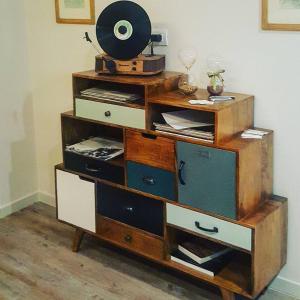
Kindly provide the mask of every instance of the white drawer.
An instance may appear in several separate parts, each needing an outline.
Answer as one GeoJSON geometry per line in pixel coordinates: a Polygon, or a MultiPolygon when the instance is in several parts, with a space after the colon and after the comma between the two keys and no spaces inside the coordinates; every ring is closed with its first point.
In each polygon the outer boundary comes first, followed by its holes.
{"type": "Polygon", "coordinates": [[[95,185],[93,182],[89,182],[82,179],[77,175],[72,174],[61,170],[56,170],[57,204],[58,219],[87,230],[94,232],[96,231],[95,204],[95,185]]]}
{"type": "Polygon", "coordinates": [[[123,126],[141,129],[145,129],[145,110],[105,103],[94,101],[87,100],[76,98],[75,101],[76,116],[93,120],[100,121],[123,126]]]}
{"type": "Polygon", "coordinates": [[[187,209],[174,205],[167,203],[167,223],[175,225],[205,236],[210,237],[217,240],[225,242],[243,249],[251,251],[252,246],[252,230],[249,228],[222,220],[200,213],[187,209]],[[207,230],[211,230],[215,232],[205,231],[207,230]]]}

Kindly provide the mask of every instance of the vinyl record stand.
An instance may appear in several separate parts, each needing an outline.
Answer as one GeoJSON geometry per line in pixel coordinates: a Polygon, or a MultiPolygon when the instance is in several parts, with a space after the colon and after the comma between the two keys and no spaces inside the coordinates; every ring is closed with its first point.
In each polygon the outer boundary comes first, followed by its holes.
{"type": "MultiPolygon", "coordinates": [[[[266,288],[286,263],[287,243],[287,199],[273,195],[273,132],[269,130],[262,139],[241,139],[241,132],[248,128],[253,128],[253,116],[254,96],[228,93],[235,96],[235,100],[207,106],[190,105],[187,98],[177,91],[178,81],[182,75],[178,73],[168,72],[149,77],[97,75],[93,70],[73,74],[73,96],[74,110],[61,114],[63,163],[55,167],[57,211],[57,219],[74,227],[73,251],[78,251],[84,234],[90,234],[118,248],[124,249],[166,268],[220,288],[223,299],[256,299],[266,288]],[[191,240],[202,244],[208,241],[233,248],[234,254],[223,269],[212,277],[170,259],[170,254],[181,242],[191,240]],[[161,113],[183,110],[195,110],[203,120],[208,120],[214,124],[214,142],[210,143],[194,138],[154,131],[153,122],[163,122],[161,113]],[[79,142],[92,136],[112,138],[124,143],[125,154],[108,161],[102,161],[66,152],[65,147],[79,142]],[[94,87],[141,94],[142,101],[124,104],[101,101],[80,95],[82,91],[94,87]]],[[[200,99],[208,98],[206,91],[200,90],[196,96],[200,99]]]]}

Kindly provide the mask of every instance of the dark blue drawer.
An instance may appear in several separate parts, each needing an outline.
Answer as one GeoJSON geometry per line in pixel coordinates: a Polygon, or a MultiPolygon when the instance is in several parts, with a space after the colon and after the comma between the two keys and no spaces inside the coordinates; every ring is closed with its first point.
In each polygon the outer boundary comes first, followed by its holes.
{"type": "Polygon", "coordinates": [[[221,215],[230,218],[236,219],[236,154],[235,152],[192,144],[183,142],[177,142],[177,154],[179,182],[178,195],[180,203],[221,215]]]}
{"type": "Polygon", "coordinates": [[[155,200],[133,193],[120,189],[103,184],[97,183],[97,212],[103,216],[113,219],[118,221],[152,233],[163,237],[163,202],[155,200]]]}
{"type": "Polygon", "coordinates": [[[164,170],[129,161],[127,164],[127,173],[128,187],[148,193],[166,198],[171,200],[175,200],[176,196],[175,189],[175,174],[164,170]]]}

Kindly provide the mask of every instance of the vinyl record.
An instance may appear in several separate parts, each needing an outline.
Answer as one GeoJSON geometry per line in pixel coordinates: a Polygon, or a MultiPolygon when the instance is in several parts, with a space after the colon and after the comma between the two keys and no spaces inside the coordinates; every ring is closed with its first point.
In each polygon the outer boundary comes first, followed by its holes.
{"type": "Polygon", "coordinates": [[[145,48],[148,44],[151,37],[151,23],[149,17],[143,8],[134,2],[128,1],[117,1],[106,7],[100,15],[97,22],[96,31],[98,41],[102,49],[109,55],[116,59],[125,60],[137,57],[145,48]]]}

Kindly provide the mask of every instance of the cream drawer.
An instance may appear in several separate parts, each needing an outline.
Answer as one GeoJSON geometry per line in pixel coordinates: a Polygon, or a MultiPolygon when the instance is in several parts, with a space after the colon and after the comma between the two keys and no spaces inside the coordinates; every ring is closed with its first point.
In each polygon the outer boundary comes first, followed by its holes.
{"type": "Polygon", "coordinates": [[[228,243],[243,249],[251,251],[252,246],[252,230],[249,228],[222,220],[200,213],[187,209],[174,205],[167,203],[167,223],[172,224],[214,239],[228,243]]]}
{"type": "Polygon", "coordinates": [[[141,129],[145,129],[145,110],[104,103],[76,98],[75,101],[76,116],[80,117],[109,123],[123,126],[141,129]]]}
{"type": "Polygon", "coordinates": [[[57,218],[60,220],[93,232],[97,231],[96,230],[95,209],[95,184],[86,180],[82,179],[77,175],[60,170],[56,170],[56,178],[57,200],[57,218]]]}

